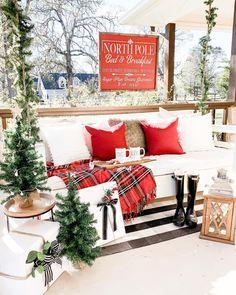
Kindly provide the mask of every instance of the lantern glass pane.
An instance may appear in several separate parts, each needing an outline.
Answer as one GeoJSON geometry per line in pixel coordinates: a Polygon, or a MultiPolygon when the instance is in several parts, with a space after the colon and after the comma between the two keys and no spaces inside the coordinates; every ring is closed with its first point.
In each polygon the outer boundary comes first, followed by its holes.
{"type": "Polygon", "coordinates": [[[226,227],[224,223],[220,226],[219,231],[220,229],[220,234],[222,235],[226,235],[226,227]]]}
{"type": "Polygon", "coordinates": [[[216,227],[214,222],[213,221],[210,223],[209,230],[210,233],[215,233],[216,231],[216,227]]]}
{"type": "Polygon", "coordinates": [[[227,224],[229,216],[231,205],[229,202],[225,203],[221,201],[212,201],[210,205],[209,218],[209,227],[208,232],[211,234],[225,238],[227,234],[227,224]]]}
{"type": "Polygon", "coordinates": [[[236,208],[236,198],[226,196],[210,195],[206,195],[204,198],[204,203],[203,218],[202,227],[201,231],[200,238],[209,239],[209,240],[218,241],[231,244],[235,244],[235,240],[236,208]]]}

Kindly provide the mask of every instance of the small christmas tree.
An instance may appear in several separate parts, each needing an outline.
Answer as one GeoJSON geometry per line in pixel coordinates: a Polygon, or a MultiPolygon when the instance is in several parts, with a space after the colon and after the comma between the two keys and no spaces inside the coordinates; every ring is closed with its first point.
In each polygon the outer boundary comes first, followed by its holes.
{"type": "Polygon", "coordinates": [[[10,194],[3,202],[5,202],[9,199],[16,195],[19,195],[24,198],[28,197],[29,193],[37,189],[42,190],[48,190],[45,186],[47,178],[46,174],[45,167],[42,161],[39,161],[39,157],[34,147],[34,138],[28,136],[28,131],[26,127],[22,123],[21,119],[18,116],[16,119],[16,127],[12,130],[7,130],[4,135],[5,137],[4,144],[5,142],[4,162],[0,162],[0,180],[4,180],[4,184],[0,184],[0,190],[10,194]]]}
{"type": "Polygon", "coordinates": [[[18,196],[20,204],[24,198],[22,208],[30,205],[29,195],[31,191],[38,189],[45,189],[46,178],[45,169],[42,162],[39,161],[39,157],[35,149],[35,143],[39,141],[39,129],[37,125],[37,117],[36,106],[39,100],[33,87],[33,81],[31,73],[32,67],[28,62],[31,53],[30,48],[32,41],[31,33],[33,28],[30,20],[21,7],[20,1],[14,0],[4,0],[0,6],[0,12],[5,16],[6,22],[6,36],[5,41],[8,53],[8,61],[9,66],[12,70],[12,77],[16,95],[14,98],[15,106],[19,109],[20,113],[16,119],[15,130],[7,130],[5,134],[4,147],[6,150],[4,154],[4,163],[0,163],[0,179],[5,182],[0,185],[0,189],[10,194],[4,201],[6,201],[14,196],[18,196]]]}
{"type": "Polygon", "coordinates": [[[93,214],[90,214],[89,209],[89,203],[82,203],[79,198],[69,175],[69,180],[68,193],[66,197],[57,194],[56,197],[58,201],[57,205],[59,209],[55,213],[56,220],[60,223],[59,233],[57,238],[61,248],[61,255],[66,257],[75,265],[83,262],[91,266],[93,262],[98,256],[100,252],[100,248],[95,246],[96,241],[99,239],[96,229],[93,225],[95,222],[93,214]]]}

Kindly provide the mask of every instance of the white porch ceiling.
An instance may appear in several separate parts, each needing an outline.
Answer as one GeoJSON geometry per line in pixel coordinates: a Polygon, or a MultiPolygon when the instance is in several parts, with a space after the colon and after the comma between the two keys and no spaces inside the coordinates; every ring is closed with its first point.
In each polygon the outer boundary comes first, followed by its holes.
{"type": "MultiPolygon", "coordinates": [[[[120,21],[121,24],[134,25],[142,25],[162,27],[169,23],[176,23],[178,28],[194,28],[205,29],[206,27],[205,13],[206,5],[203,4],[204,0],[144,0],[139,2],[136,6],[129,11],[127,13],[120,21]]],[[[216,30],[232,30],[234,5],[234,0],[214,0],[214,6],[218,8],[217,14],[218,14],[217,21],[216,30]]]]}

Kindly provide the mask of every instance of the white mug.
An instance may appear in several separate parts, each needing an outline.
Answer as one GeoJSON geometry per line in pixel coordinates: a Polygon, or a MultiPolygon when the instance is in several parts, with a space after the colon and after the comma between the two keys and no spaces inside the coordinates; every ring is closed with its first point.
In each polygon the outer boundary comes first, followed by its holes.
{"type": "Polygon", "coordinates": [[[115,150],[116,160],[120,162],[120,163],[124,163],[127,159],[127,151],[129,151],[128,149],[124,148],[116,148],[115,150]]]}
{"type": "Polygon", "coordinates": [[[130,160],[135,160],[133,161],[140,160],[145,154],[145,150],[144,148],[136,147],[130,147],[129,150],[129,156],[130,160]]]}

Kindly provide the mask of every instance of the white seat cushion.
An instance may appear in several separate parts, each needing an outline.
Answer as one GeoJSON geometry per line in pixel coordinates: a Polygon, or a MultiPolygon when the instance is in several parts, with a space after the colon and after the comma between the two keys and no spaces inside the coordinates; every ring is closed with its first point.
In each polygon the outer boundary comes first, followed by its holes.
{"type": "MultiPolygon", "coordinates": [[[[145,166],[151,169],[155,177],[166,175],[172,174],[177,170],[181,169],[186,171],[195,170],[209,170],[221,168],[232,168],[233,158],[233,149],[215,148],[210,151],[191,152],[181,155],[162,155],[155,158],[157,160],[143,164],[145,166]]],[[[54,176],[48,179],[48,184],[55,193],[59,190],[64,190],[66,186],[62,180],[58,176],[54,176]]]]}
{"type": "Polygon", "coordinates": [[[150,168],[155,176],[169,174],[175,173],[173,172],[180,169],[185,171],[194,170],[202,170],[218,168],[225,167],[225,168],[232,167],[233,161],[233,149],[214,148],[213,150],[209,151],[189,152],[185,154],[181,155],[162,155],[158,157],[156,161],[151,162],[143,164],[150,168]]]}

